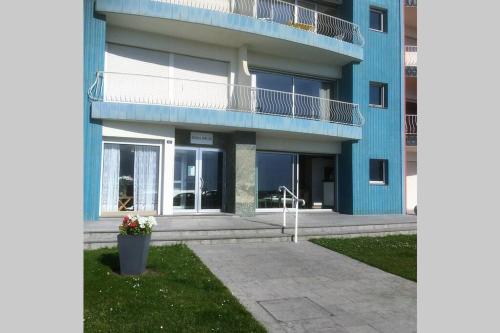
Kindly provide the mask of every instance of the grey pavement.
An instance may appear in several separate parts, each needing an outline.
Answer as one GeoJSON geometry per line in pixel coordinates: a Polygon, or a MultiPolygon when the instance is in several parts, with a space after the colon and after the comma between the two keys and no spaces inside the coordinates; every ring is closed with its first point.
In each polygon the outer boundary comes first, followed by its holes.
{"type": "Polygon", "coordinates": [[[416,306],[417,288],[416,283],[385,272],[304,240],[298,243],[263,243],[243,244],[189,245],[211,270],[231,291],[250,312],[272,332],[312,332],[349,333],[392,332],[397,333],[416,332],[417,310],[416,306]]]}
{"type": "MultiPolygon", "coordinates": [[[[205,230],[228,229],[252,229],[275,228],[281,228],[282,224],[282,213],[259,213],[252,217],[241,217],[230,214],[198,215],[183,215],[163,216],[157,217],[158,224],[155,228],[156,231],[175,230],[205,230]]],[[[418,218],[414,215],[376,215],[358,216],[344,214],[340,214],[333,212],[299,212],[299,227],[324,227],[387,224],[416,223],[418,218]]],[[[121,222],[121,218],[102,218],[98,221],[84,223],[84,231],[86,232],[111,230],[115,232],[121,222]]],[[[289,226],[293,226],[294,214],[289,212],[287,219],[289,226]]]]}

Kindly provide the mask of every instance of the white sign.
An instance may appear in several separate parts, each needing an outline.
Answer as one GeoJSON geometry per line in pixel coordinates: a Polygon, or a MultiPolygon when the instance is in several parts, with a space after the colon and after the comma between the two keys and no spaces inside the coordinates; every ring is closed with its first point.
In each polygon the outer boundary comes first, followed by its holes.
{"type": "Polygon", "coordinates": [[[212,133],[192,132],[191,133],[190,140],[191,144],[213,145],[213,135],[212,133]]]}

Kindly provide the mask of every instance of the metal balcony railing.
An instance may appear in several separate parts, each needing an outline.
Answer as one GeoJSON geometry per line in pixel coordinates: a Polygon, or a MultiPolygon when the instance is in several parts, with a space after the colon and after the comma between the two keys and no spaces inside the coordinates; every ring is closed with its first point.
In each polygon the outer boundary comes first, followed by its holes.
{"type": "Polygon", "coordinates": [[[405,0],[405,5],[409,7],[413,7],[417,6],[417,0],[405,0]]]}
{"type": "Polygon", "coordinates": [[[407,45],[406,47],[405,45],[405,66],[417,66],[417,50],[418,50],[417,46],[411,46],[407,45]]]}
{"type": "Polygon", "coordinates": [[[124,103],[162,105],[228,111],[249,112],[315,120],[358,126],[362,126],[365,122],[358,105],[339,101],[304,95],[240,85],[209,82],[196,80],[127,73],[107,72],[97,72],[96,79],[88,91],[89,98],[93,101],[98,101],[124,103]]]}
{"type": "Polygon", "coordinates": [[[406,115],[406,124],[405,128],[406,138],[406,145],[409,146],[416,146],[417,144],[417,115],[406,115]]]}
{"type": "Polygon", "coordinates": [[[417,115],[406,115],[406,134],[409,135],[416,135],[417,133],[417,115]]]}
{"type": "Polygon", "coordinates": [[[359,26],[348,21],[326,14],[285,1],[277,0],[152,0],[150,1],[188,6],[223,12],[238,14],[253,17],[261,20],[274,22],[338,39],[350,43],[362,46],[364,45],[364,39],[360,31],[359,26]]]}

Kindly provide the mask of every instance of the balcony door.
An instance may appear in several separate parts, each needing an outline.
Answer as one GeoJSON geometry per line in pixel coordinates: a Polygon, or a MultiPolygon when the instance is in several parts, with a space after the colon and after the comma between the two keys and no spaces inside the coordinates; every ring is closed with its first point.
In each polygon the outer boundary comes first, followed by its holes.
{"type": "Polygon", "coordinates": [[[177,147],[175,153],[174,178],[174,196],[173,201],[174,211],[178,213],[220,212],[222,208],[223,193],[223,175],[224,155],[221,150],[209,148],[183,147],[177,147]]]}

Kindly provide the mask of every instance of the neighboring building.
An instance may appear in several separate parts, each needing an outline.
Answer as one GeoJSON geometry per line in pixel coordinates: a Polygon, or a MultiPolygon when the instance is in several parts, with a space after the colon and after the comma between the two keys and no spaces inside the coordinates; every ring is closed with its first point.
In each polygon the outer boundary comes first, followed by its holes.
{"type": "Polygon", "coordinates": [[[287,0],[84,0],[84,220],[93,222],[103,216],[121,215],[127,211],[164,215],[177,213],[228,212],[250,217],[257,211],[278,210],[283,203],[277,187],[285,186],[305,200],[304,209],[329,209],[348,214],[401,214],[405,212],[405,140],[403,48],[404,4],[401,0],[327,0],[315,1],[287,0]]]}
{"type": "Polygon", "coordinates": [[[406,140],[406,207],[408,213],[414,213],[417,205],[417,0],[405,0],[405,71],[406,124],[405,128],[406,140]]]}

